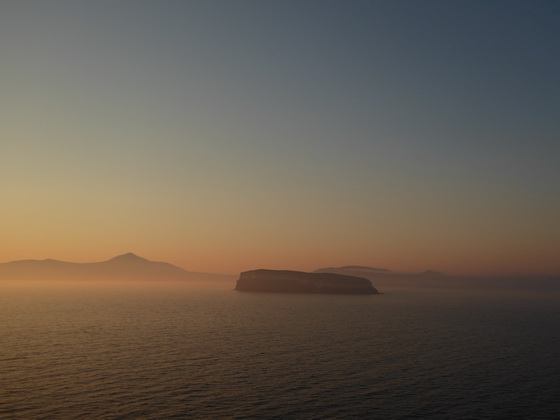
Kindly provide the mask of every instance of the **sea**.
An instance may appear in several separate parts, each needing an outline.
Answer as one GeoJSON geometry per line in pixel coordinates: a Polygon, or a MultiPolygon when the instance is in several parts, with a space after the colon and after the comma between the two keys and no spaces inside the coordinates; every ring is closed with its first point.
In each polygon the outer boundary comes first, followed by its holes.
{"type": "Polygon", "coordinates": [[[185,283],[85,282],[64,283],[24,282],[0,285],[0,419],[560,419],[560,292],[421,289],[388,289],[377,295],[354,296],[330,295],[264,294],[233,291],[234,283],[205,285],[185,283]]]}

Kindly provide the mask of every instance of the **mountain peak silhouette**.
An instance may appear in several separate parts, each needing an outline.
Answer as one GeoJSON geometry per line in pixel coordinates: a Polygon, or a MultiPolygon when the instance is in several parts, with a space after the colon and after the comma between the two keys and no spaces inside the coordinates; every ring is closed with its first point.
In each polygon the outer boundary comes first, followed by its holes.
{"type": "Polygon", "coordinates": [[[129,252],[121,255],[119,255],[107,261],[110,262],[118,262],[129,263],[146,262],[150,262],[147,259],[140,257],[133,253],[129,252]]]}
{"type": "Polygon", "coordinates": [[[0,281],[4,279],[34,279],[77,280],[81,279],[94,280],[106,279],[111,280],[217,280],[233,281],[235,276],[218,274],[191,272],[177,266],[164,262],[151,261],[129,252],[112,258],[108,260],[99,262],[80,263],[68,262],[50,259],[42,260],[23,260],[0,263],[0,281]]]}

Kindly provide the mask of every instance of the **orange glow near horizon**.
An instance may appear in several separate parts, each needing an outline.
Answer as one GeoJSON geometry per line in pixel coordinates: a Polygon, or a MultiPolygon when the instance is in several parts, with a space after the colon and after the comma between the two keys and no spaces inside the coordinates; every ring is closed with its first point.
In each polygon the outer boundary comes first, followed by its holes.
{"type": "Polygon", "coordinates": [[[473,215],[468,220],[459,209],[447,208],[431,214],[424,212],[410,213],[394,212],[390,204],[361,199],[356,203],[332,202],[330,196],[303,197],[265,193],[258,197],[239,191],[240,198],[236,200],[203,193],[194,204],[194,193],[184,197],[164,197],[154,188],[141,193],[123,188],[119,195],[110,184],[106,184],[107,190],[97,195],[74,188],[67,189],[38,184],[32,191],[13,190],[5,208],[1,262],[23,259],[54,259],[78,262],[103,261],[129,251],[151,260],[169,262],[191,271],[231,274],[255,268],[273,268],[309,271],[326,266],[363,265],[405,272],[432,270],[453,274],[558,274],[560,249],[546,221],[553,217],[554,208],[525,224],[522,219],[511,215],[504,218],[499,207],[494,213],[473,215]]]}
{"type": "Polygon", "coordinates": [[[257,249],[228,247],[205,248],[193,246],[184,246],[182,253],[170,248],[167,252],[155,247],[141,247],[111,248],[96,250],[89,246],[75,247],[70,251],[61,246],[50,245],[46,248],[34,247],[30,249],[13,247],[2,255],[2,262],[29,259],[52,259],[79,263],[105,261],[123,253],[132,252],[151,261],[161,261],[171,263],[189,271],[222,274],[236,274],[242,271],[260,268],[312,271],[319,268],[349,265],[361,265],[388,269],[392,271],[412,273],[433,270],[456,275],[525,275],[529,274],[542,275],[558,275],[556,256],[554,253],[533,255],[522,254],[514,255],[500,254],[486,254],[487,249],[482,249],[477,253],[456,255],[454,250],[445,254],[445,250],[439,250],[437,259],[431,259],[427,256],[409,251],[391,255],[390,249],[375,252],[375,258],[351,249],[336,251],[314,253],[300,247],[291,247],[291,252],[282,252],[277,249],[261,248],[257,249]]]}

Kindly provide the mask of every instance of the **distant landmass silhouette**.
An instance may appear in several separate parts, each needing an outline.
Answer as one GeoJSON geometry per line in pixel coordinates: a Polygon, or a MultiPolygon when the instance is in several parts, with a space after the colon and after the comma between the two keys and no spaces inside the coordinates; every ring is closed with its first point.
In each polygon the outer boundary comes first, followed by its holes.
{"type": "Polygon", "coordinates": [[[314,273],[286,270],[275,270],[259,269],[241,273],[236,286],[236,290],[240,291],[255,292],[278,293],[305,293],[328,294],[377,294],[378,292],[367,278],[331,273],[314,273]]]}
{"type": "Polygon", "coordinates": [[[23,260],[0,263],[0,279],[50,279],[54,280],[83,279],[103,279],[152,280],[228,280],[232,281],[236,278],[231,275],[192,272],[168,263],[152,261],[138,256],[132,253],[126,253],[103,262],[81,263],[68,262],[50,259],[42,260],[23,260]]]}
{"type": "Polygon", "coordinates": [[[381,289],[388,287],[440,288],[490,289],[544,290],[560,290],[560,276],[526,275],[498,276],[459,276],[446,274],[432,270],[416,273],[406,273],[364,266],[348,265],[350,266],[318,268],[314,273],[332,273],[364,277],[368,279],[381,289]]]}

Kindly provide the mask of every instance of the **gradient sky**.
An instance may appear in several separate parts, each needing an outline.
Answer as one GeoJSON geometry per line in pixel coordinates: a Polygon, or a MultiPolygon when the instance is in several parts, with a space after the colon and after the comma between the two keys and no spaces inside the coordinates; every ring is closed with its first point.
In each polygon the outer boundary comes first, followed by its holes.
{"type": "Polygon", "coordinates": [[[556,1],[248,1],[109,1],[1,0],[0,5],[0,151],[0,261],[52,258],[80,262],[104,260],[129,251],[147,258],[171,262],[193,271],[231,273],[261,267],[310,270],[325,266],[356,264],[407,271],[439,270],[450,273],[560,273],[560,3],[556,1]]]}

